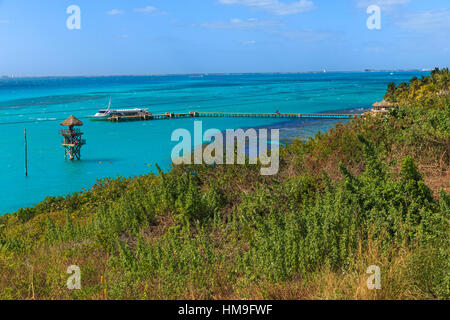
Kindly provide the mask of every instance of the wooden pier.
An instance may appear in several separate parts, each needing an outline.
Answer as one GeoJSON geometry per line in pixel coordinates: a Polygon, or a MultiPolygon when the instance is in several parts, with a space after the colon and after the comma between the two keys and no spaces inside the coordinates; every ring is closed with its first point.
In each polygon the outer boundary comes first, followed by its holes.
{"type": "Polygon", "coordinates": [[[127,116],[114,115],[108,118],[109,120],[118,122],[121,121],[152,120],[174,119],[181,118],[215,117],[236,117],[259,118],[301,118],[324,119],[350,119],[360,117],[360,114],[337,114],[315,113],[243,113],[221,112],[198,112],[192,111],[187,113],[175,113],[169,112],[162,114],[153,114],[149,113],[137,115],[127,116]]]}

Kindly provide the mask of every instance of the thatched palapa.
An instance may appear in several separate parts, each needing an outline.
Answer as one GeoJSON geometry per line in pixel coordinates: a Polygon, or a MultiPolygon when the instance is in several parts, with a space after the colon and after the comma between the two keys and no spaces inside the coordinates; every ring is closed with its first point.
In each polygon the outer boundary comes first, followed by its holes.
{"type": "Polygon", "coordinates": [[[71,116],[61,123],[60,124],[60,125],[65,126],[73,127],[74,126],[82,126],[83,124],[84,123],[72,115],[71,116]]]}
{"type": "Polygon", "coordinates": [[[394,107],[395,104],[387,101],[385,100],[380,101],[382,102],[377,102],[373,104],[373,107],[382,108],[389,108],[394,107]]]}

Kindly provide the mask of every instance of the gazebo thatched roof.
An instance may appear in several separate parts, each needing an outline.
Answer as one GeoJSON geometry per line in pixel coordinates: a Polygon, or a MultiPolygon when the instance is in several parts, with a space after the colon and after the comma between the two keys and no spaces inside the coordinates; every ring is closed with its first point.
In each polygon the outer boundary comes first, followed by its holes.
{"type": "Polygon", "coordinates": [[[389,102],[385,100],[380,101],[382,102],[377,102],[373,104],[373,107],[388,108],[395,106],[394,105],[394,103],[389,102]]]}
{"type": "Polygon", "coordinates": [[[60,125],[65,126],[82,126],[83,124],[84,123],[72,115],[71,116],[61,123],[60,124],[60,125]]]}

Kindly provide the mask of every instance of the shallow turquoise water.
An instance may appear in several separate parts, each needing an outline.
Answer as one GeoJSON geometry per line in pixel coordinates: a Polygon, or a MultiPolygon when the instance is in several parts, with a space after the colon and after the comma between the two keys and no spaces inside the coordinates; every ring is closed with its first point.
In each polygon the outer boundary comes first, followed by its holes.
{"type": "MultiPolygon", "coordinates": [[[[129,77],[0,79],[0,213],[11,212],[21,207],[32,205],[42,200],[47,195],[57,196],[91,187],[98,178],[137,175],[155,170],[154,164],[158,163],[164,170],[170,168],[170,153],[176,143],[169,140],[174,129],[183,128],[193,131],[193,119],[114,123],[89,121],[86,117],[107,105],[110,95],[113,108],[124,107],[147,107],[152,113],[192,111],[261,112],[320,112],[334,110],[344,110],[359,111],[370,106],[374,101],[382,99],[388,83],[405,81],[414,76],[425,75],[420,72],[403,72],[392,75],[388,73],[271,74],[129,77]],[[61,128],[59,123],[72,114],[84,121],[83,131],[88,144],[82,148],[82,161],[64,161],[64,152],[58,132],[61,128]],[[25,127],[28,134],[28,179],[24,175],[24,150],[23,131],[25,127]]],[[[319,130],[327,130],[336,120],[287,120],[232,118],[203,118],[203,128],[231,129],[266,126],[282,128],[281,137],[287,140],[297,135],[305,137],[313,134],[319,130]]]]}

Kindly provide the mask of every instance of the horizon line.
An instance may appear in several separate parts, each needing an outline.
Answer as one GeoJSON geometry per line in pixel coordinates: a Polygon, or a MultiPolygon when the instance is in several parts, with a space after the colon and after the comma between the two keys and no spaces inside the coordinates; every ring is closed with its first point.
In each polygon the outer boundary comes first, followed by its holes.
{"type": "Polygon", "coordinates": [[[0,75],[0,80],[7,79],[43,78],[90,78],[113,77],[152,77],[175,76],[205,75],[235,75],[268,74],[314,74],[337,73],[366,73],[389,72],[412,72],[410,71],[427,72],[431,71],[435,68],[388,69],[371,69],[358,70],[345,70],[329,71],[325,69],[321,71],[303,71],[281,72],[216,72],[207,72],[185,73],[166,73],[144,74],[117,74],[81,75],[27,75],[15,76],[14,74],[8,75],[0,75]]]}

